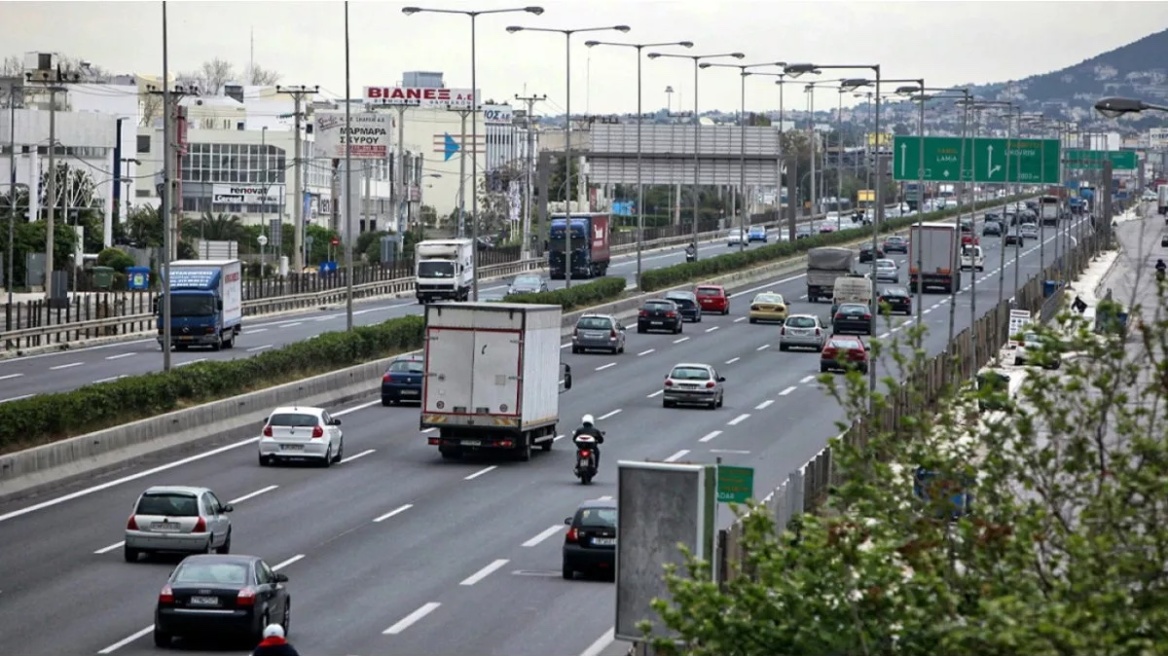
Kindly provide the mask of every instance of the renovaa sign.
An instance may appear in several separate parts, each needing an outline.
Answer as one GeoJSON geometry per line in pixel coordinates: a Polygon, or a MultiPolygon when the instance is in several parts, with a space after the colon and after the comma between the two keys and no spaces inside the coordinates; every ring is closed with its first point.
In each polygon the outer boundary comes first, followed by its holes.
{"type": "Polygon", "coordinates": [[[478,94],[469,89],[402,87],[382,87],[364,87],[364,98],[366,103],[376,105],[407,106],[413,107],[470,110],[477,106],[476,99],[478,94]]]}
{"type": "Polygon", "coordinates": [[[246,185],[215,184],[212,186],[213,204],[257,205],[262,204],[272,205],[279,204],[284,193],[284,185],[277,184],[261,185],[254,184],[246,185]]]}
{"type": "Polygon", "coordinates": [[[391,137],[393,125],[393,115],[370,112],[352,113],[347,128],[344,111],[319,111],[314,113],[314,129],[315,139],[313,148],[314,158],[344,159],[346,155],[346,143],[348,144],[349,156],[355,159],[387,159],[391,153],[391,137]]]}

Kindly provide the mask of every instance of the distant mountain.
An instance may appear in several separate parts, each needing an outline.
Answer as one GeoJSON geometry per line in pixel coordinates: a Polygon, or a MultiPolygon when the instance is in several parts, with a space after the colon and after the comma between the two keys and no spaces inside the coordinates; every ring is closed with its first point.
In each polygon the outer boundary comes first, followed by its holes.
{"type": "MultiPolygon", "coordinates": [[[[970,86],[972,92],[983,99],[1010,100],[1020,103],[1026,112],[1041,112],[1050,118],[1060,118],[1088,124],[1103,120],[1093,109],[1093,105],[1099,98],[1107,96],[1122,96],[1138,98],[1151,103],[1168,104],[1168,30],[1164,30],[1061,70],[1032,76],[1018,81],[970,86]]],[[[1168,112],[1147,112],[1123,120],[1123,127],[1141,130],[1149,127],[1168,124],[1168,112]]]]}

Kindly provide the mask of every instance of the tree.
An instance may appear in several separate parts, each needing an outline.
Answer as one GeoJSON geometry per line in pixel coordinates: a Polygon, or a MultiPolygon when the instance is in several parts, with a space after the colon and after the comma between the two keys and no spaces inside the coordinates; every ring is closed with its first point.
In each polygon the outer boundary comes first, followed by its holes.
{"type": "Polygon", "coordinates": [[[197,70],[181,73],[177,77],[179,84],[196,87],[202,95],[216,96],[221,94],[226,85],[235,79],[235,67],[229,62],[217,57],[203,63],[197,70]]]}
{"type": "Polygon", "coordinates": [[[187,221],[183,223],[183,235],[185,239],[199,239],[213,241],[231,241],[244,242],[248,240],[248,233],[239,216],[223,213],[213,214],[209,211],[205,211],[195,221],[187,221]]]}
{"type": "Polygon", "coordinates": [[[251,64],[248,68],[246,77],[248,84],[255,86],[274,86],[281,80],[282,75],[273,69],[268,69],[258,64],[251,64]]]}
{"type": "Polygon", "coordinates": [[[146,94],[140,94],[140,100],[139,104],[141,116],[139,126],[142,127],[148,127],[153,125],[155,120],[162,117],[162,112],[163,98],[157,94],[150,93],[146,94]]]}
{"type": "MultiPolygon", "coordinates": [[[[864,440],[833,441],[833,467],[840,476],[820,510],[777,532],[766,512],[749,512],[745,520],[745,566],[724,588],[708,581],[708,565],[690,558],[685,572],[673,570],[666,576],[672,600],[655,602],[665,625],[680,634],[680,644],[657,639],[661,653],[700,656],[793,656],[799,654],[874,654],[972,656],[1028,654],[1042,656],[1147,655],[1168,653],[1168,600],[1164,553],[1168,553],[1168,513],[1163,486],[1168,479],[1168,426],[1163,405],[1168,386],[1168,320],[1160,313],[1125,333],[1097,335],[1075,315],[1059,317],[1060,331],[1039,328],[1045,347],[1026,352],[1039,364],[1051,364],[1056,351],[1081,355],[1063,358],[1061,375],[1029,375],[1014,400],[995,389],[952,388],[934,405],[916,383],[905,383],[905,411],[892,431],[872,425],[864,440]],[[1009,411],[978,423],[977,401],[1006,405],[1009,411]],[[952,497],[973,491],[972,513],[955,513],[952,497]],[[917,466],[928,472],[923,495],[913,492],[917,466]]],[[[823,380],[850,420],[866,416],[870,395],[878,409],[888,406],[890,395],[866,390],[865,377],[853,370],[839,386],[823,380]]],[[[891,355],[900,374],[925,371],[925,352],[899,349],[877,343],[874,353],[891,355]]],[[[920,346],[924,332],[914,326],[909,342],[920,346]]],[[[1101,302],[1098,314],[1109,317],[1119,310],[1101,302]]],[[[1145,316],[1140,307],[1131,307],[1131,317],[1145,316]]]]}

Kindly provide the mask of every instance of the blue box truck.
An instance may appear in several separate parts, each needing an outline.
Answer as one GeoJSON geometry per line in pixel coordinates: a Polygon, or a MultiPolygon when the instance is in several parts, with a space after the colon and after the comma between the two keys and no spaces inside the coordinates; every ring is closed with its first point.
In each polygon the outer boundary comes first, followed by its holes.
{"type": "MultiPolygon", "coordinates": [[[[214,350],[233,347],[242,327],[242,263],[238,260],[178,260],[170,264],[169,281],[162,281],[170,286],[171,306],[171,346],[179,351],[193,346],[208,347],[214,350]]],[[[161,347],[163,342],[162,295],[155,299],[158,335],[157,339],[161,347]]]]}

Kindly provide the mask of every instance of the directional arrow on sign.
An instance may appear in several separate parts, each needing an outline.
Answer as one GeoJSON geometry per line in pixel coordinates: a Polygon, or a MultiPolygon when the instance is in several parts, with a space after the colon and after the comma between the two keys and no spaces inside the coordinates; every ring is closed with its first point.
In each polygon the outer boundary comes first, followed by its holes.
{"type": "Polygon", "coordinates": [[[901,164],[901,177],[906,177],[907,155],[907,144],[901,144],[901,159],[900,157],[901,164]]]}
{"type": "Polygon", "coordinates": [[[992,179],[994,175],[1002,167],[993,165],[993,145],[987,145],[987,179],[992,179]]]}
{"type": "Polygon", "coordinates": [[[444,161],[448,161],[450,159],[460,150],[460,146],[456,140],[448,133],[445,133],[444,144],[444,161]]]}

